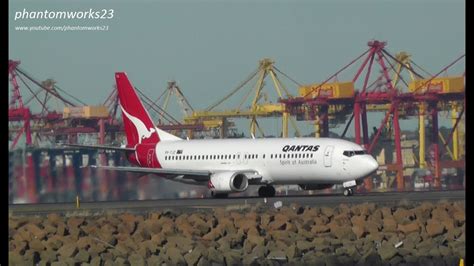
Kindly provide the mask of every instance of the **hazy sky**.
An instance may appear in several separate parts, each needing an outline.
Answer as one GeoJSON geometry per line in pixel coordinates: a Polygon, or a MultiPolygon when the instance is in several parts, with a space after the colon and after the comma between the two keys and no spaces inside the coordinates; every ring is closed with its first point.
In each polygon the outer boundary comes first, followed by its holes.
{"type": "MultiPolygon", "coordinates": [[[[52,77],[59,87],[91,105],[102,103],[113,88],[115,71],[126,71],[134,84],[153,99],[157,98],[166,86],[167,80],[176,79],[193,106],[197,109],[206,107],[232,90],[255,69],[260,59],[266,57],[274,59],[278,68],[302,84],[321,82],[367,49],[367,42],[372,39],[387,41],[387,50],[394,54],[403,50],[411,54],[416,63],[433,74],[465,52],[465,2],[460,0],[428,1],[268,1],[30,1],[10,0],[9,53],[11,59],[21,60],[21,67],[40,81],[52,77]],[[46,20],[34,19],[14,21],[15,13],[21,11],[86,11],[91,10],[114,9],[114,17],[109,20],[46,20]],[[109,26],[108,31],[17,31],[16,26],[64,26],[109,26]]],[[[352,79],[356,68],[350,68],[338,77],[339,81],[352,79]]],[[[447,74],[459,75],[464,72],[465,66],[463,61],[447,74]]],[[[287,80],[281,79],[295,95],[297,87],[287,80]]],[[[235,107],[245,93],[223,107],[235,107]]],[[[380,116],[375,116],[369,127],[380,125],[380,116]]],[[[268,122],[263,124],[271,129],[277,127],[268,122]]],[[[412,122],[403,122],[401,126],[417,124],[412,122]]],[[[174,112],[179,119],[182,113],[174,112]]],[[[273,88],[268,80],[268,89],[273,88]]]]}

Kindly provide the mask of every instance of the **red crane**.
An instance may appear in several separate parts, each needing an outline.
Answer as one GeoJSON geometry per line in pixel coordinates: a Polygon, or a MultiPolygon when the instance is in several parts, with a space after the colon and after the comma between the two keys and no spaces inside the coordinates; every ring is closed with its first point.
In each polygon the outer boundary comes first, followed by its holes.
{"type": "MultiPolygon", "coordinates": [[[[354,119],[355,141],[365,146],[368,152],[372,151],[388,121],[391,121],[394,132],[395,155],[396,159],[393,164],[386,165],[387,170],[397,172],[397,189],[404,190],[404,183],[402,153],[400,130],[400,110],[411,104],[415,105],[424,102],[428,104],[432,120],[432,136],[433,150],[436,161],[435,187],[439,187],[440,173],[438,143],[438,109],[437,105],[439,102],[460,101],[464,100],[464,92],[439,93],[428,89],[432,80],[463,58],[464,54],[428,80],[424,81],[418,88],[410,92],[402,92],[393,86],[389,73],[391,64],[389,59],[398,60],[385,50],[386,42],[376,41],[368,42],[369,49],[353,60],[323,82],[301,97],[280,100],[292,115],[298,115],[308,110],[312,112],[318,109],[323,120],[323,136],[327,136],[328,130],[328,105],[344,105],[353,107],[353,113],[346,126],[342,135],[344,137],[350,124],[354,119]],[[357,81],[366,69],[362,87],[351,98],[333,98],[321,94],[323,86],[361,58],[365,58],[352,79],[353,83],[357,81]],[[367,115],[367,108],[368,104],[384,105],[388,104],[389,108],[369,144],[369,139],[367,115]],[[376,83],[368,84],[370,76],[373,70],[374,60],[379,66],[382,75],[375,81],[383,85],[384,90],[367,91],[367,89],[376,83]],[[428,87],[422,94],[418,89],[428,87]]],[[[366,179],[366,188],[370,190],[372,185],[370,179],[366,179]]],[[[309,117],[315,117],[315,114],[310,114],[309,117]]],[[[414,73],[421,78],[421,74],[414,73]]]]}

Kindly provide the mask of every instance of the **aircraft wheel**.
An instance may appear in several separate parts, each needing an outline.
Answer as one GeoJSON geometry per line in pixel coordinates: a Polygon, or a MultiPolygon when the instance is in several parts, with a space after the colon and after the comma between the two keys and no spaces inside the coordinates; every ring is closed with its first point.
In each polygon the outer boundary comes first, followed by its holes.
{"type": "Polygon", "coordinates": [[[352,189],[344,189],[344,193],[343,191],[344,196],[348,196],[352,195],[350,191],[352,189]]]}
{"type": "Polygon", "coordinates": [[[272,186],[267,186],[268,192],[268,197],[274,197],[276,193],[276,191],[274,187],[272,186]]]}
{"type": "Polygon", "coordinates": [[[227,198],[228,196],[228,194],[226,193],[216,193],[212,192],[212,197],[215,198],[221,198],[219,199],[223,198],[227,198]]]}
{"type": "Polygon", "coordinates": [[[276,191],[274,187],[272,186],[261,186],[258,191],[259,198],[260,197],[274,197],[276,193],[276,191]]]}

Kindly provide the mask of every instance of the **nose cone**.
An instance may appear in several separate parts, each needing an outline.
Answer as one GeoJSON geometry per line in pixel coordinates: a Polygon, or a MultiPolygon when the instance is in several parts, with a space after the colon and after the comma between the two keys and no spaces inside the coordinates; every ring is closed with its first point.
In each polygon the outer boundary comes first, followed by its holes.
{"type": "Polygon", "coordinates": [[[367,163],[368,167],[370,170],[369,169],[369,174],[373,173],[374,172],[378,169],[379,165],[377,161],[372,157],[368,158],[367,159],[367,163]]]}

